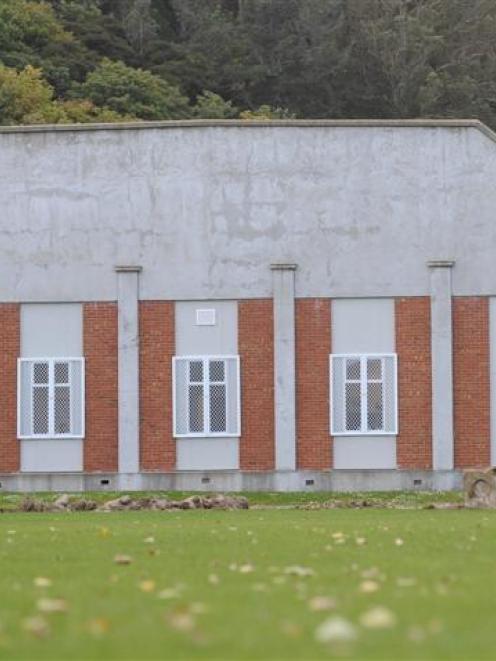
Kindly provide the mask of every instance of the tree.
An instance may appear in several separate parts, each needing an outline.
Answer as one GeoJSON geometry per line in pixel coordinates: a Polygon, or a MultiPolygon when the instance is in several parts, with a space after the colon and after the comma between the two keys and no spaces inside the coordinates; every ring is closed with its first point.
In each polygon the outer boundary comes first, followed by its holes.
{"type": "Polygon", "coordinates": [[[90,73],[84,83],[74,88],[74,98],[88,98],[98,106],[105,106],[118,113],[132,115],[139,118],[148,120],[171,119],[178,119],[190,116],[190,111],[187,98],[181,94],[179,88],[145,70],[128,67],[123,62],[113,62],[105,57],[95,70],[90,73]]]}
{"type": "Polygon", "coordinates": [[[234,107],[231,101],[225,101],[221,96],[210,91],[207,90],[197,97],[197,101],[193,113],[195,117],[203,119],[229,119],[235,117],[238,112],[238,108],[234,107]]]}
{"type": "Polygon", "coordinates": [[[38,116],[42,121],[51,122],[56,115],[52,100],[53,90],[49,84],[43,80],[41,71],[29,65],[21,72],[17,72],[16,69],[0,65],[0,124],[6,125],[15,124],[33,123],[38,116]]]}
{"type": "Polygon", "coordinates": [[[135,119],[131,116],[121,115],[105,107],[101,108],[96,106],[90,101],[86,100],[78,101],[59,101],[54,99],[54,90],[47,81],[43,79],[42,71],[29,65],[22,71],[0,65],[0,125],[28,124],[62,123],[115,122],[135,119]]]}

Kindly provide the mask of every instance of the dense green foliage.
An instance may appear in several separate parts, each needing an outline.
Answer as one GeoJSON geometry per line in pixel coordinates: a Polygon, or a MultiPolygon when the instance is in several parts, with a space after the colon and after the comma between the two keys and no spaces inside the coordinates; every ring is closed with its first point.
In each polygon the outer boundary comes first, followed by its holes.
{"type": "Polygon", "coordinates": [[[496,128],[496,2],[490,0],[241,0],[0,0],[0,123],[88,121],[116,121],[124,119],[240,118],[342,118],[477,117],[496,128]]]}
{"type": "Polygon", "coordinates": [[[323,659],[494,659],[494,542],[496,519],[492,511],[416,511],[366,510],[301,511],[287,510],[222,512],[208,511],[47,514],[3,514],[0,541],[1,572],[0,655],[2,659],[323,659]]]}

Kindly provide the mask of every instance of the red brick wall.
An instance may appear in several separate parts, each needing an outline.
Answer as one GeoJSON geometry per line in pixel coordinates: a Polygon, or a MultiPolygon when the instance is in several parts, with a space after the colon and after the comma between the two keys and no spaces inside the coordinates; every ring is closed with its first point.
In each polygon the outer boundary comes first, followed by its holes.
{"type": "Polygon", "coordinates": [[[0,374],[2,378],[0,390],[0,472],[5,473],[17,472],[20,468],[20,448],[17,436],[17,360],[20,354],[20,309],[18,304],[0,304],[0,374]]]}
{"type": "Polygon", "coordinates": [[[99,302],[83,304],[83,336],[84,354],[86,361],[86,431],[84,445],[84,470],[90,472],[113,472],[118,470],[118,359],[117,346],[118,332],[116,303],[99,302]]]}
{"type": "Polygon", "coordinates": [[[171,471],[175,469],[176,459],[176,446],[172,434],[172,359],[175,348],[174,303],[167,301],[142,301],[139,306],[140,314],[140,469],[147,471],[171,471]]]}
{"type": "Polygon", "coordinates": [[[329,422],[329,355],[331,351],[331,303],[330,299],[296,299],[296,394],[297,428],[297,468],[302,469],[329,469],[332,465],[332,447],[329,422]]]}
{"type": "Polygon", "coordinates": [[[275,451],[274,444],[274,352],[273,329],[273,306],[272,299],[241,301],[238,306],[238,340],[241,368],[241,410],[242,432],[240,443],[240,469],[245,470],[274,470],[275,451]]]}
{"type": "Polygon", "coordinates": [[[432,409],[430,316],[430,297],[413,297],[411,298],[398,298],[395,303],[396,349],[398,356],[398,393],[399,415],[399,434],[397,438],[397,463],[399,468],[410,469],[427,469],[432,467],[432,409]]]}
{"type": "Polygon", "coordinates": [[[484,297],[454,297],[453,302],[453,357],[454,403],[455,457],[455,467],[475,467],[488,466],[490,462],[490,391],[489,336],[489,308],[488,299],[484,297]]]}

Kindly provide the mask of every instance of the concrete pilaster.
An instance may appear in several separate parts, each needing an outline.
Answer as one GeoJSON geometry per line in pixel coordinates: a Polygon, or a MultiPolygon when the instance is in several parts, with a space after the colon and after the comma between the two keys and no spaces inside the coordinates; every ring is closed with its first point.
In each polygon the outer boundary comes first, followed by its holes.
{"type": "Polygon", "coordinates": [[[295,264],[272,264],[273,284],[274,319],[274,366],[275,408],[275,470],[296,470],[296,417],[295,394],[295,306],[294,302],[295,290],[295,264]]]}
{"type": "Polygon", "coordinates": [[[139,275],[142,267],[136,266],[117,266],[115,270],[117,275],[118,309],[118,433],[118,467],[119,473],[139,473],[139,330],[138,321],[139,275]]]}
{"type": "Polygon", "coordinates": [[[430,269],[431,293],[431,349],[432,371],[432,434],[433,470],[449,470],[454,468],[453,392],[453,367],[452,344],[453,333],[452,324],[452,287],[451,280],[453,261],[432,261],[427,263],[430,269]]]}

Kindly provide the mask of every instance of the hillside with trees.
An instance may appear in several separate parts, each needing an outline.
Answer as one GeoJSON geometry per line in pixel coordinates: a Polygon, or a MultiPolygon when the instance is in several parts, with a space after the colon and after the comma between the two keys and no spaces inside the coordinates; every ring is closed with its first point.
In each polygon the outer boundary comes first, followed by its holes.
{"type": "Polygon", "coordinates": [[[44,0],[0,0],[0,125],[203,118],[346,118],[477,117],[496,129],[496,2],[492,0],[44,0]]]}

